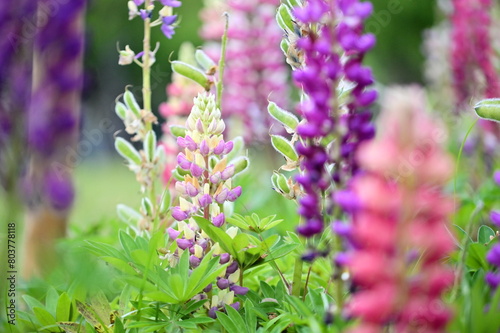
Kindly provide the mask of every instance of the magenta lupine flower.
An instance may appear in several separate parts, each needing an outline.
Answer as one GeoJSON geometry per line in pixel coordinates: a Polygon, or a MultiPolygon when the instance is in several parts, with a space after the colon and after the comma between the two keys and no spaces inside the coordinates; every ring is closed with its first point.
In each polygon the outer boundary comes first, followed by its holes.
{"type": "MultiPolygon", "coordinates": [[[[223,33],[224,23],[220,16],[225,10],[230,14],[226,60],[226,65],[224,75],[224,88],[222,102],[222,110],[224,118],[230,123],[229,130],[244,133],[245,141],[250,142],[267,140],[270,126],[273,122],[267,112],[268,99],[271,99],[282,107],[287,107],[289,94],[287,83],[288,71],[283,59],[279,46],[282,36],[282,32],[275,21],[275,11],[279,4],[279,0],[250,0],[240,1],[230,0],[226,6],[221,3],[219,7],[213,7],[205,8],[201,14],[204,25],[199,34],[206,40],[219,42],[223,33]]],[[[213,56],[208,47],[207,52],[217,60],[216,51],[213,56]]]]}
{"type": "Polygon", "coordinates": [[[371,70],[362,65],[363,56],[376,43],[372,34],[363,34],[363,21],[370,15],[372,8],[370,3],[356,1],[334,1],[310,0],[301,8],[295,8],[294,14],[299,24],[306,25],[314,22],[318,25],[317,32],[308,30],[296,43],[296,47],[304,52],[304,65],[293,72],[294,81],[301,86],[308,98],[298,107],[305,121],[297,127],[297,132],[304,142],[297,145],[297,151],[302,158],[301,168],[304,172],[295,179],[304,189],[305,195],[300,201],[299,213],[307,220],[297,231],[304,236],[310,237],[323,231],[324,225],[322,206],[322,196],[333,181],[342,184],[358,169],[352,157],[360,142],[370,139],[374,136],[374,128],[370,121],[371,115],[368,108],[376,98],[376,92],[367,88],[373,81],[371,70]],[[336,90],[339,79],[354,85],[347,107],[347,114],[341,115],[336,100],[336,90]],[[338,155],[332,158],[320,140],[332,134],[338,135],[340,143],[338,155]],[[326,165],[335,162],[333,177],[326,169],[326,165]],[[342,55],[345,59],[341,62],[342,55]]]}
{"type": "Polygon", "coordinates": [[[500,82],[495,68],[492,61],[494,55],[490,37],[492,0],[453,0],[454,11],[451,18],[453,26],[452,35],[452,53],[451,58],[457,102],[459,105],[467,102],[469,98],[473,96],[478,97],[483,96],[487,98],[499,97],[500,93],[500,82]],[[478,73],[481,77],[478,81],[478,73]],[[481,25],[476,23],[481,21],[481,25]]]}
{"type": "Polygon", "coordinates": [[[454,249],[453,239],[449,233],[450,225],[448,218],[453,209],[452,199],[443,193],[443,187],[454,171],[452,161],[442,147],[442,129],[436,126],[426,114],[424,95],[419,89],[411,88],[388,92],[382,115],[382,134],[379,140],[364,144],[357,153],[357,159],[365,172],[356,175],[349,186],[358,199],[357,208],[353,214],[352,228],[348,232],[353,249],[342,259],[350,271],[356,291],[347,307],[347,314],[360,319],[360,325],[349,332],[381,332],[389,325],[393,325],[395,331],[443,332],[452,313],[441,300],[441,295],[453,282],[453,272],[442,262],[454,249]]]}

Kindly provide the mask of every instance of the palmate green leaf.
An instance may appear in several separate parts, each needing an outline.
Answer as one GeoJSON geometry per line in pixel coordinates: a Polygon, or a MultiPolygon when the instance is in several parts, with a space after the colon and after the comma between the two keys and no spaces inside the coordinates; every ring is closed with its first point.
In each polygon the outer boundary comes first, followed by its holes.
{"type": "Polygon", "coordinates": [[[90,306],[94,311],[99,321],[107,326],[110,322],[110,316],[112,312],[108,299],[102,291],[98,291],[97,293],[90,298],[90,306]]]}
{"type": "Polygon", "coordinates": [[[244,306],[246,326],[249,333],[251,333],[256,332],[257,322],[257,318],[254,310],[254,306],[250,299],[246,299],[244,302],[244,306]]]}
{"type": "Polygon", "coordinates": [[[105,261],[112,266],[126,274],[131,275],[136,275],[137,273],[132,266],[130,266],[129,262],[124,260],[113,257],[110,257],[104,256],[100,258],[105,261]]]}
{"type": "Polygon", "coordinates": [[[493,229],[486,225],[481,225],[478,231],[477,240],[478,238],[478,243],[485,244],[489,244],[492,238],[489,237],[495,237],[495,232],[493,229]]]}
{"type": "Polygon", "coordinates": [[[39,322],[40,322],[41,326],[49,326],[56,325],[56,321],[53,315],[48,311],[44,308],[40,307],[34,307],[33,310],[34,313],[39,322]]]}
{"type": "Polygon", "coordinates": [[[238,214],[234,213],[231,217],[227,217],[226,220],[229,223],[241,229],[246,230],[251,230],[251,226],[244,217],[238,214]]]}
{"type": "Polygon", "coordinates": [[[232,240],[230,236],[226,234],[223,230],[214,226],[207,220],[201,217],[192,217],[200,227],[214,242],[218,242],[222,249],[223,249],[234,257],[237,257],[237,253],[232,246],[232,240]]]}
{"type": "Polygon", "coordinates": [[[52,287],[50,287],[47,292],[45,302],[45,309],[53,316],[57,315],[56,314],[57,302],[58,302],[59,296],[58,292],[52,287]]]}
{"type": "Polygon", "coordinates": [[[189,278],[188,284],[187,288],[189,295],[195,295],[202,291],[207,285],[211,283],[225,270],[229,263],[222,265],[219,264],[219,257],[212,257],[211,252],[209,252],[202,260],[199,266],[193,270],[189,278]]]}
{"type": "Polygon", "coordinates": [[[225,329],[228,332],[240,332],[244,329],[244,325],[243,327],[237,325],[229,316],[222,312],[217,312],[217,319],[225,329]]]}
{"type": "Polygon", "coordinates": [[[487,271],[489,268],[489,266],[485,259],[487,251],[487,247],[483,244],[477,243],[471,243],[468,247],[466,257],[466,264],[470,269],[475,270],[482,268],[487,271]]]}
{"type": "Polygon", "coordinates": [[[136,249],[137,249],[137,246],[133,238],[127,233],[123,230],[119,230],[119,240],[121,245],[125,251],[126,255],[130,257],[131,252],[136,249]]]}

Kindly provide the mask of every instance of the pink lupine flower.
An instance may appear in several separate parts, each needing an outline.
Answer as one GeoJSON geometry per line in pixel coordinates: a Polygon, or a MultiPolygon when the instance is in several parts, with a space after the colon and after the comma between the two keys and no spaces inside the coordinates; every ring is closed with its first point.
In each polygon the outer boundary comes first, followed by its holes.
{"type": "MultiPolygon", "coordinates": [[[[224,28],[224,23],[220,16],[225,10],[230,14],[224,83],[224,89],[222,101],[223,116],[229,120],[231,130],[243,130],[247,141],[267,140],[271,119],[267,113],[268,98],[286,108],[288,99],[288,89],[287,84],[288,70],[283,60],[282,53],[279,47],[282,37],[282,33],[275,20],[275,11],[279,4],[279,0],[252,0],[238,1],[232,0],[226,5],[221,2],[217,2],[204,9],[200,15],[204,23],[199,35],[207,41],[220,42],[224,28]]],[[[210,52],[209,42],[206,49],[209,55],[218,60],[215,52],[210,52]]]]}
{"type": "MultiPolygon", "coordinates": [[[[491,36],[492,26],[491,14],[493,5],[491,0],[453,0],[453,6],[454,10],[451,18],[452,24],[452,41],[451,60],[453,75],[453,82],[456,98],[456,103],[459,108],[466,106],[470,99],[493,98],[500,96],[500,78],[493,62],[495,55],[491,36]]],[[[483,140],[487,152],[493,152],[500,141],[500,125],[481,119],[479,123],[483,132],[483,140]]]]}
{"type": "Polygon", "coordinates": [[[447,217],[453,209],[452,200],[441,191],[453,171],[451,159],[442,148],[443,132],[425,113],[424,95],[418,88],[399,88],[387,93],[381,124],[383,128],[381,137],[360,147],[357,157],[359,164],[366,172],[359,174],[353,179],[350,188],[359,198],[359,207],[354,213],[351,233],[353,250],[347,254],[347,265],[352,275],[352,282],[357,289],[347,307],[348,314],[361,320],[360,326],[350,332],[381,332],[388,325],[393,325],[397,332],[417,331],[426,332],[442,332],[451,316],[451,312],[440,299],[442,294],[453,282],[453,273],[442,263],[442,259],[449,255],[454,248],[453,241],[448,229],[447,217]]]}

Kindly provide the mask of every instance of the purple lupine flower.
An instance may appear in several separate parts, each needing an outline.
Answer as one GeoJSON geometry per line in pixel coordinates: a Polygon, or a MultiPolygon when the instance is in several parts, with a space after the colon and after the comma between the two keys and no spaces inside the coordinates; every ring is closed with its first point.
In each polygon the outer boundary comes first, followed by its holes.
{"type": "Polygon", "coordinates": [[[159,1],[163,4],[161,5],[172,7],[177,7],[181,6],[181,2],[177,0],[161,0],[159,1]]]}
{"type": "MultiPolygon", "coordinates": [[[[303,7],[294,9],[294,14],[299,23],[306,27],[313,22],[318,24],[317,32],[309,31],[297,41],[296,47],[304,53],[304,64],[293,72],[293,77],[296,83],[301,86],[309,98],[302,102],[298,109],[306,121],[297,126],[297,132],[304,142],[297,144],[296,149],[302,159],[301,168],[303,173],[295,178],[305,191],[304,198],[299,201],[300,205],[299,212],[305,219],[305,224],[296,229],[304,236],[309,237],[322,232],[324,227],[324,215],[322,211],[321,197],[332,181],[340,185],[345,184],[352,174],[356,173],[358,168],[354,159],[354,155],[360,143],[374,137],[374,128],[370,121],[370,113],[367,108],[376,100],[377,92],[368,88],[373,82],[371,70],[361,64],[364,54],[374,46],[376,40],[372,34],[363,34],[363,23],[372,11],[371,3],[363,3],[356,0],[333,3],[321,0],[310,0],[303,7]],[[346,106],[348,111],[346,115],[340,115],[338,109],[331,109],[338,80],[350,81],[354,87],[346,106]],[[340,136],[337,140],[340,144],[338,155],[329,155],[319,140],[332,134],[340,136]],[[334,164],[333,175],[326,171],[326,164],[334,164]],[[332,8],[339,8],[335,13],[331,12],[332,8]]],[[[339,193],[336,198],[346,206],[347,202],[354,204],[348,195],[339,193]]],[[[329,205],[333,204],[335,200],[331,197],[329,205]]]]}
{"type": "Polygon", "coordinates": [[[176,242],[179,248],[183,250],[185,250],[193,246],[193,241],[189,239],[184,239],[185,238],[181,239],[176,239],[176,242]]]}
{"type": "Polygon", "coordinates": [[[235,284],[234,284],[230,286],[230,291],[233,291],[235,295],[246,295],[244,294],[248,293],[249,289],[245,287],[239,286],[235,284]]]}
{"type": "Polygon", "coordinates": [[[145,0],[133,0],[135,4],[135,5],[139,6],[143,4],[145,0]]]}
{"type": "Polygon", "coordinates": [[[175,32],[175,29],[174,24],[177,18],[177,15],[173,15],[171,16],[167,16],[162,18],[162,23],[161,30],[165,36],[169,39],[171,39],[175,32]]]}
{"type": "MultiPolygon", "coordinates": [[[[489,263],[495,266],[495,272],[487,272],[485,278],[486,282],[490,285],[491,288],[496,289],[500,283],[500,244],[497,240],[497,244],[494,245],[488,253],[486,258],[489,263]]],[[[493,210],[490,214],[491,221],[496,227],[500,228],[500,211],[493,210]]],[[[496,171],[493,176],[496,183],[500,186],[500,171],[496,171]]]]}
{"type": "Polygon", "coordinates": [[[224,213],[220,213],[220,214],[212,218],[212,222],[214,226],[219,227],[221,227],[225,222],[225,218],[224,213]]]}
{"type": "Polygon", "coordinates": [[[189,216],[188,212],[181,210],[182,209],[178,206],[172,208],[172,216],[175,220],[179,221],[183,221],[189,218],[189,216]]]}
{"type": "MultiPolygon", "coordinates": [[[[80,110],[79,101],[83,81],[82,70],[83,40],[83,24],[81,18],[86,4],[86,0],[74,0],[60,5],[47,22],[39,27],[34,42],[35,65],[38,73],[33,84],[33,95],[28,120],[28,142],[33,154],[31,183],[37,188],[34,192],[49,200],[49,204],[55,209],[64,210],[68,209],[73,202],[74,194],[69,173],[55,166],[65,165],[65,169],[72,167],[67,165],[68,157],[78,139],[79,116],[80,110]]],[[[46,5],[48,0],[38,0],[39,9],[46,5]]]]}

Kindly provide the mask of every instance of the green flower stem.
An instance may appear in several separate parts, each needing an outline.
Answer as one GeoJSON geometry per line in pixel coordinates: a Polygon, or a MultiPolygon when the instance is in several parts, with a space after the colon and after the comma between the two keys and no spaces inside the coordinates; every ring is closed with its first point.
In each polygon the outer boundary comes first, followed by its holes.
{"type": "Polygon", "coordinates": [[[295,261],[292,286],[292,295],[295,296],[300,297],[300,292],[302,285],[302,277],[303,261],[301,257],[297,256],[295,260],[295,261]]]}
{"type": "MultiPolygon", "coordinates": [[[[142,89],[143,95],[143,107],[146,114],[152,111],[151,102],[151,59],[150,55],[151,49],[151,22],[150,18],[146,18],[144,21],[143,60],[142,72],[143,76],[143,85],[142,89]]],[[[149,120],[145,123],[146,129],[148,131],[152,129],[152,124],[149,120]]],[[[145,0],[145,8],[148,8],[151,4],[151,0],[145,0]]]]}
{"type": "Polygon", "coordinates": [[[226,52],[228,36],[228,32],[229,16],[227,12],[224,13],[225,21],[225,28],[223,36],[222,35],[221,56],[218,64],[219,70],[219,79],[216,85],[217,95],[216,107],[221,109],[221,104],[223,88],[223,77],[225,65],[226,52]]]}

